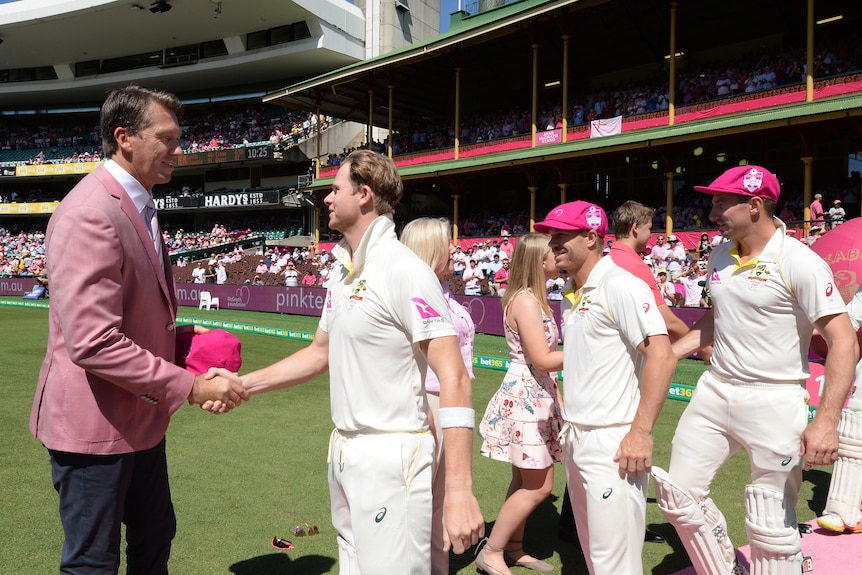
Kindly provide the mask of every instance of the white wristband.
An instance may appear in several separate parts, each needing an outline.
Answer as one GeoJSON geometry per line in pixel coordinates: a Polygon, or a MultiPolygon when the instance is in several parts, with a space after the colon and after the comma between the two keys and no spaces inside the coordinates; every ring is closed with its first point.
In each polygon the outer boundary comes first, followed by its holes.
{"type": "Polygon", "coordinates": [[[462,407],[450,407],[442,408],[439,409],[439,424],[441,429],[452,428],[474,428],[475,424],[475,413],[472,408],[462,407]]]}

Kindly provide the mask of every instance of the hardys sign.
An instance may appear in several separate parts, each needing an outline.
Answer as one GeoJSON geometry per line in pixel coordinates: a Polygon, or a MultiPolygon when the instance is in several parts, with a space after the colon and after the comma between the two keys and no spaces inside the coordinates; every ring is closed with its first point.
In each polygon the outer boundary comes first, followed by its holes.
{"type": "Polygon", "coordinates": [[[214,207],[220,208],[245,206],[274,205],[279,204],[280,199],[278,190],[260,191],[247,191],[221,193],[205,194],[203,207],[209,208],[214,207]]]}

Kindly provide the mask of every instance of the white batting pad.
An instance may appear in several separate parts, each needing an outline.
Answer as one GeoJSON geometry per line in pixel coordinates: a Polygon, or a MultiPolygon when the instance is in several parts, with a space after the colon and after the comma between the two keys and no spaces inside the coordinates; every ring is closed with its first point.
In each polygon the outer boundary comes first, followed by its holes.
{"type": "Polygon", "coordinates": [[[666,517],[674,526],[684,546],[695,569],[699,575],[722,575],[735,573],[736,565],[734,548],[727,534],[725,518],[709,497],[698,504],[681,486],[671,481],[666,471],[653,465],[652,474],[654,478],[658,505],[666,517]]]}
{"type": "Polygon", "coordinates": [[[795,511],[791,501],[782,493],[756,485],[747,485],[745,491],[746,519],[745,524],[751,551],[751,575],[800,575],[802,566],[801,537],[798,530],[795,511]]]}
{"type": "Polygon", "coordinates": [[[846,526],[853,527],[860,521],[860,504],[862,504],[862,413],[845,409],[842,412],[838,428],[839,440],[838,458],[834,466],[826,505],[825,513],[837,514],[846,526]]]}

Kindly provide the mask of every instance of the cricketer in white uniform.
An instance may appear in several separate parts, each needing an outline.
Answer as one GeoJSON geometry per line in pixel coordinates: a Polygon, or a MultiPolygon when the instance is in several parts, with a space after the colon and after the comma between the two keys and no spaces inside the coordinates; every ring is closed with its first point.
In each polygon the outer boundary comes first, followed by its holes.
{"type": "Polygon", "coordinates": [[[581,200],[556,207],[535,229],[549,236],[557,267],[568,271],[576,291],[562,301],[564,352],[564,426],[561,433],[568,488],[579,537],[591,575],[637,575],[643,572],[642,552],[645,528],[646,496],[653,449],[652,430],[666,398],[676,363],[661,313],[648,286],[603,256],[604,237],[608,228],[606,213],[599,207],[581,200]]]}
{"type": "Polygon", "coordinates": [[[801,541],[795,511],[804,466],[832,464],[838,451],[838,421],[853,375],[859,346],[829,266],[806,246],[787,236],[784,224],[773,216],[781,188],[776,177],[763,167],[749,165],[730,168],[708,186],[694,186],[697,191],[713,195],[710,218],[729,241],[718,245],[709,257],[707,280],[714,307],[672,346],[679,359],[708,344],[714,344],[710,370],[701,376],[689,405],[681,417],[674,437],[669,471],[653,467],[658,505],[678,532],[698,575],[721,575],[746,572],[736,560],[734,548],[727,535],[725,519],[710,498],[710,486],[719,468],[742,447],[746,449],[750,459],[751,481],[745,488],[746,529],[751,551],[752,575],[798,575],[802,569],[801,541]],[[808,351],[814,325],[829,347],[823,398],[812,422],[808,423],[806,380],[808,376],[808,351]]]}
{"type": "MultiPolygon", "coordinates": [[[[862,520],[860,520],[860,506],[862,506],[862,394],[859,390],[859,386],[862,381],[862,359],[857,363],[855,380],[847,406],[842,412],[839,427],[839,443],[838,458],[834,466],[824,514],[818,518],[818,524],[828,530],[841,533],[845,532],[862,533],[862,520]]],[[[847,308],[854,329],[859,330],[862,325],[862,286],[860,286],[847,308]]]]}
{"type": "Polygon", "coordinates": [[[275,364],[241,377],[251,394],[296,385],[330,369],[331,411],[335,426],[329,446],[329,478],[333,525],[338,533],[339,571],[342,575],[398,574],[426,575],[430,573],[432,499],[431,486],[434,437],[431,433],[423,379],[429,365],[440,381],[440,411],[436,425],[443,428],[446,447],[446,486],[444,547],[460,554],[483,536],[484,523],[472,489],[472,429],[476,420],[471,406],[471,386],[439,282],[429,266],[397,240],[391,213],[402,194],[402,182],[391,158],[362,149],[349,155],[336,175],[331,193],[323,200],[329,211],[329,226],[345,235],[336,252],[343,265],[335,266],[319,326],[311,345],[275,364]]]}

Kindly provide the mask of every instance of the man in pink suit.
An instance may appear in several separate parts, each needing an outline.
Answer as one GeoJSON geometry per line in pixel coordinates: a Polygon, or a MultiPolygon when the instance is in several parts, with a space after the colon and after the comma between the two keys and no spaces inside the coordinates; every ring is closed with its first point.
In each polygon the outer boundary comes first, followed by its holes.
{"type": "Polygon", "coordinates": [[[40,374],[30,421],[31,433],[47,447],[65,535],[59,572],[66,574],[116,574],[119,568],[121,524],[126,524],[128,574],[165,574],[176,524],[169,488],[165,452],[165,434],[172,414],[186,401],[199,404],[217,399],[226,411],[249,397],[234,374],[219,368],[197,376],[174,364],[177,332],[192,331],[192,326],[175,326],[177,304],[167,250],[158,231],[152,199],[152,186],[169,182],[179,149],[181,104],[175,96],[132,86],[111,92],[102,107],[100,119],[104,153],[110,160],[85,178],[64,198],[49,222],[46,243],[52,293],[47,351],[40,374]]]}

